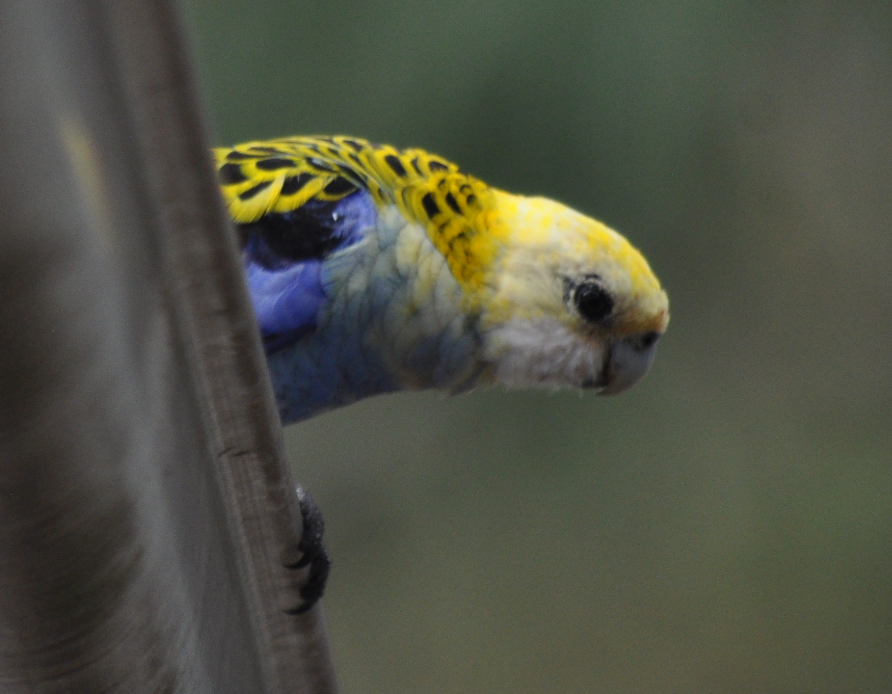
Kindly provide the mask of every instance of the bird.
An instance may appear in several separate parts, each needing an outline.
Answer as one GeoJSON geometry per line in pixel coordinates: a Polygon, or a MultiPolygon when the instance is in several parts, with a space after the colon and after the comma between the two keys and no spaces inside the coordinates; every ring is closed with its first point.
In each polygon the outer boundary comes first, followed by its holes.
{"type": "MultiPolygon", "coordinates": [[[[548,198],[516,196],[483,183],[446,159],[417,148],[402,149],[349,136],[295,136],[213,149],[217,176],[226,208],[235,226],[248,289],[260,333],[282,424],[297,422],[372,395],[425,388],[459,394],[479,386],[577,388],[607,395],[626,391],[646,374],[669,320],[667,296],[643,255],[613,229],[548,198]]],[[[311,496],[299,486],[296,493],[303,518],[299,560],[287,568],[309,570],[293,615],[309,611],[322,597],[331,563],[323,544],[324,520],[311,496]]]]}
{"type": "Polygon", "coordinates": [[[403,149],[350,136],[299,136],[249,142],[213,150],[223,200],[237,231],[241,256],[282,423],[296,422],[372,395],[408,390],[434,389],[457,394],[481,386],[576,388],[608,396],[629,389],[647,373],[669,320],[668,297],[644,256],[625,237],[604,224],[550,199],[515,195],[490,186],[444,158],[417,148],[403,149]]]}

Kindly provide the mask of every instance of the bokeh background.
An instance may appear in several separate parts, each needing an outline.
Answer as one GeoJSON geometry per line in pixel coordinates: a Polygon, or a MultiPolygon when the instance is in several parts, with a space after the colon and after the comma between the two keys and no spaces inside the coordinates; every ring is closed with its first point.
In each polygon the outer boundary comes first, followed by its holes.
{"type": "Polygon", "coordinates": [[[349,694],[486,692],[885,693],[892,691],[892,48],[892,2],[814,1],[539,2],[508,0],[416,2],[183,0],[183,7],[217,144],[298,133],[344,133],[436,151],[499,188],[554,197],[618,227],[643,249],[671,295],[672,322],[648,379],[620,398],[487,391],[449,399],[430,393],[379,397],[291,428],[287,435],[296,470],[325,510],[334,569],[325,603],[338,674],[349,694]]]}

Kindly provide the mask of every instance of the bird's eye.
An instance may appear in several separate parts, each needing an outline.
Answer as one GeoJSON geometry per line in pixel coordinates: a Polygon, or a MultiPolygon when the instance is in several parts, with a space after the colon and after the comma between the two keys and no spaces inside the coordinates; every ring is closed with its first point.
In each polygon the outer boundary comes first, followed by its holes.
{"type": "Polygon", "coordinates": [[[596,278],[586,278],[573,289],[572,296],[573,303],[581,316],[589,322],[596,323],[602,321],[611,314],[614,306],[613,299],[596,278]]]}

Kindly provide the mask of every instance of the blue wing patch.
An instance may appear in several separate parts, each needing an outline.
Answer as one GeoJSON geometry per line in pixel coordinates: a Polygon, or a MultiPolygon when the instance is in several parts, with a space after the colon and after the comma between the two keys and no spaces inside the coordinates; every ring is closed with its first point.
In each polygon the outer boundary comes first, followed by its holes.
{"type": "Polygon", "coordinates": [[[238,225],[242,244],[242,253],[250,294],[267,354],[271,354],[291,345],[316,330],[318,311],[327,298],[322,266],[328,257],[357,243],[374,227],[377,217],[377,209],[371,196],[362,189],[336,202],[310,200],[295,210],[284,213],[269,213],[255,222],[238,225]]]}

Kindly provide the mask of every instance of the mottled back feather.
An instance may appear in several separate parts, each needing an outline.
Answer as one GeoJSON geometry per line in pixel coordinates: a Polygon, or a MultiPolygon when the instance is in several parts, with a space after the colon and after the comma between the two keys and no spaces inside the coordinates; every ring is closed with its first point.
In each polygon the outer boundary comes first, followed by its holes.
{"type": "MultiPolygon", "coordinates": [[[[503,231],[497,222],[493,191],[481,181],[460,171],[455,164],[419,149],[402,150],[351,137],[304,136],[252,142],[215,150],[221,187],[232,218],[240,225],[256,224],[270,215],[292,215],[310,205],[334,205],[357,193],[366,192],[378,208],[395,204],[407,220],[423,224],[432,241],[446,259],[456,279],[474,294],[486,280],[486,272],[497,254],[503,231]]],[[[323,242],[320,250],[331,250],[339,245],[323,242]]]]}

